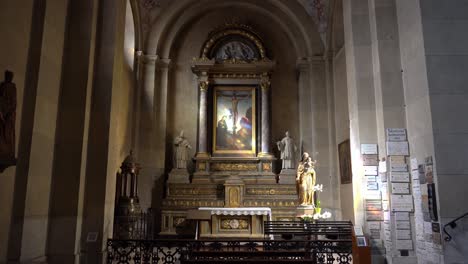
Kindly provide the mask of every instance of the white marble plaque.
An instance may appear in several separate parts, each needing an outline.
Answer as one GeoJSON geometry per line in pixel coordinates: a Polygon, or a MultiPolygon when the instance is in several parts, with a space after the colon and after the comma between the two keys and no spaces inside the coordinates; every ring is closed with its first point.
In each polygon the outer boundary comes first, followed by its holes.
{"type": "Polygon", "coordinates": [[[413,244],[412,240],[396,240],[396,249],[399,250],[412,250],[413,248],[413,244]]]}
{"type": "Polygon", "coordinates": [[[366,220],[369,221],[382,221],[383,219],[383,212],[381,211],[366,211],[366,220]]]}
{"type": "Polygon", "coordinates": [[[365,199],[372,200],[381,200],[381,192],[378,190],[366,190],[365,195],[365,199]]]}
{"type": "Polygon", "coordinates": [[[361,154],[378,154],[378,149],[377,144],[361,144],[361,154]]]}
{"type": "Polygon", "coordinates": [[[410,193],[409,188],[409,184],[407,183],[392,183],[392,193],[395,194],[408,194],[410,193]]]}
{"type": "Polygon", "coordinates": [[[405,164],[391,164],[391,172],[407,172],[408,170],[407,165],[405,164]]]}
{"type": "Polygon", "coordinates": [[[408,156],[409,154],[409,148],[407,140],[402,142],[387,142],[387,155],[392,156],[408,156]]]}
{"type": "Polygon", "coordinates": [[[395,220],[398,221],[409,221],[409,213],[405,212],[395,212],[394,214],[395,216],[395,220]]]}
{"type": "Polygon", "coordinates": [[[405,141],[407,140],[407,136],[406,129],[402,128],[388,128],[387,130],[386,128],[386,133],[387,141],[405,141]]]}
{"type": "Polygon", "coordinates": [[[362,154],[363,165],[366,166],[378,166],[379,164],[379,162],[378,155],[374,154],[368,155],[370,154],[364,154],[363,156],[362,154]]]}
{"type": "Polygon", "coordinates": [[[395,233],[396,233],[396,239],[411,239],[411,231],[409,230],[401,230],[397,229],[395,233]]]}
{"type": "Polygon", "coordinates": [[[367,222],[368,228],[371,230],[380,230],[381,228],[381,222],[375,221],[377,222],[367,222]]]}
{"type": "Polygon", "coordinates": [[[391,210],[395,212],[396,211],[410,212],[413,211],[413,200],[412,195],[391,195],[391,210]]]}
{"type": "Polygon", "coordinates": [[[390,181],[393,182],[409,182],[409,173],[407,172],[390,172],[390,181]]]}
{"type": "Polygon", "coordinates": [[[366,210],[369,211],[373,211],[378,210],[378,211],[382,210],[382,201],[380,200],[366,200],[365,202],[366,210]]]}
{"type": "Polygon", "coordinates": [[[378,166],[364,166],[364,173],[365,175],[376,176],[378,175],[378,166]]]}
{"type": "Polygon", "coordinates": [[[406,164],[406,160],[405,156],[401,156],[402,155],[398,156],[389,156],[388,159],[390,164],[406,164]]]}
{"type": "Polygon", "coordinates": [[[377,180],[377,176],[368,176],[367,174],[366,178],[366,182],[376,182],[377,180]]]}
{"type": "Polygon", "coordinates": [[[367,182],[367,190],[378,190],[378,183],[375,181],[371,181],[367,182]]]}
{"type": "Polygon", "coordinates": [[[396,229],[405,230],[409,230],[410,228],[410,222],[408,221],[396,221],[396,229]]]}

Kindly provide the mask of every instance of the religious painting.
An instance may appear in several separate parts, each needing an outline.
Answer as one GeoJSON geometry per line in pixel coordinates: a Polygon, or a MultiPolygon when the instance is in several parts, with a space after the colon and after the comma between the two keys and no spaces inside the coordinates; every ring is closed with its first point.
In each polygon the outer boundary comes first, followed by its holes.
{"type": "Polygon", "coordinates": [[[348,139],[338,145],[339,162],[340,170],[340,174],[341,184],[347,184],[352,182],[351,160],[350,146],[350,142],[349,139],[348,139]]]}
{"type": "Polygon", "coordinates": [[[213,142],[213,154],[227,154],[253,156],[256,150],[255,137],[256,139],[255,120],[255,87],[235,87],[219,86],[214,88],[213,142]]]}

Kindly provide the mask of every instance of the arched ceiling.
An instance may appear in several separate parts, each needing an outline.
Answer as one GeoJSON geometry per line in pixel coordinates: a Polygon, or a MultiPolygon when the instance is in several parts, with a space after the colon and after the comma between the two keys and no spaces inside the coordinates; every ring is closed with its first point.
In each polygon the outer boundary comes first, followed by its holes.
{"type": "MultiPolygon", "coordinates": [[[[138,0],[140,8],[140,26],[144,35],[142,39],[146,44],[143,49],[146,54],[151,54],[158,55],[164,58],[169,57],[171,44],[176,40],[178,35],[196,19],[219,8],[225,8],[231,6],[242,7],[248,10],[255,10],[258,14],[269,18],[272,22],[272,26],[276,26],[287,34],[294,46],[297,53],[304,57],[318,55],[323,53],[327,25],[326,24],[327,19],[326,13],[328,0],[264,0],[260,1],[256,0],[190,0],[138,0]]],[[[231,18],[236,17],[233,13],[231,18]]]]}

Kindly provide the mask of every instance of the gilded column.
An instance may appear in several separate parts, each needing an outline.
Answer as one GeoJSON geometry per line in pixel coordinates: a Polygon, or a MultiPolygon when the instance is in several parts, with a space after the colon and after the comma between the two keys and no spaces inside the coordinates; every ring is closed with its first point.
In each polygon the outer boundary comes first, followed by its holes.
{"type": "Polygon", "coordinates": [[[261,150],[258,156],[261,157],[273,157],[270,150],[271,124],[269,92],[270,92],[270,81],[268,77],[266,77],[261,80],[260,86],[261,88],[261,150]]]}
{"type": "Polygon", "coordinates": [[[208,130],[207,132],[208,127],[207,112],[207,105],[208,101],[207,99],[207,95],[209,84],[208,80],[199,80],[199,84],[198,84],[200,92],[199,103],[199,113],[198,132],[199,130],[198,137],[198,147],[197,158],[204,158],[208,157],[207,144],[208,130]]]}

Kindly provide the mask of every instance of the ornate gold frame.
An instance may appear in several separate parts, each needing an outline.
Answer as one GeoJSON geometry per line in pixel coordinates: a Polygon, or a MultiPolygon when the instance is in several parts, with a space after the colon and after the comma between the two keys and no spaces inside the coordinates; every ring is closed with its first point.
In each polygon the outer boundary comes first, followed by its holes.
{"type": "Polygon", "coordinates": [[[213,89],[213,121],[212,150],[212,154],[214,155],[218,154],[225,155],[245,156],[243,155],[251,156],[255,156],[256,152],[256,86],[214,86],[213,89]],[[231,91],[251,91],[252,105],[252,148],[249,150],[216,150],[217,121],[217,95],[216,91],[220,90],[231,91]]]}

